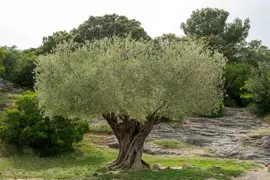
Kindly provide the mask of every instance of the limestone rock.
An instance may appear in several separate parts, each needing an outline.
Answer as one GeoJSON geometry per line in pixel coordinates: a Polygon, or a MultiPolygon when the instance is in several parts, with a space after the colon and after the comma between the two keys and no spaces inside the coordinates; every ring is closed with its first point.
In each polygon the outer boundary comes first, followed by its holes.
{"type": "MultiPolygon", "coordinates": [[[[270,164],[270,135],[252,135],[251,131],[270,128],[268,124],[264,123],[263,120],[243,109],[225,108],[225,116],[220,118],[212,118],[190,117],[184,119],[185,123],[180,125],[169,123],[162,123],[155,126],[147,138],[144,147],[144,153],[166,155],[176,155],[187,154],[181,149],[174,150],[168,149],[163,149],[157,146],[151,145],[150,141],[161,139],[175,139],[197,147],[201,149],[205,147],[211,149],[211,152],[203,152],[200,156],[230,158],[235,158],[247,160],[253,160],[259,163],[270,164]]],[[[115,136],[111,136],[108,140],[107,145],[113,148],[118,148],[118,142],[115,136]]]]}
{"type": "Polygon", "coordinates": [[[153,164],[151,168],[153,170],[161,170],[161,165],[159,164],[153,164]]]}

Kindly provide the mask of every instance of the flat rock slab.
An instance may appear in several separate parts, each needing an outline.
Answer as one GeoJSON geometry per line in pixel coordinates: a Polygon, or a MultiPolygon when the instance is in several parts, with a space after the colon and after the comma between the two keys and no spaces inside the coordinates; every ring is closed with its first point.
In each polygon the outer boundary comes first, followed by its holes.
{"type": "Polygon", "coordinates": [[[241,177],[234,178],[233,180],[269,180],[270,178],[270,172],[268,172],[268,168],[264,168],[264,169],[253,171],[251,171],[241,177]]]}

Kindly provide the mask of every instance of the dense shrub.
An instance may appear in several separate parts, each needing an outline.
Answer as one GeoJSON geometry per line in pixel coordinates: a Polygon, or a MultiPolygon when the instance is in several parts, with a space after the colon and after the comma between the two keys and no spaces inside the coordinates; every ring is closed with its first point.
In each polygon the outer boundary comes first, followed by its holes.
{"type": "Polygon", "coordinates": [[[88,123],[79,122],[78,120],[66,119],[62,117],[54,117],[50,119],[47,117],[44,118],[38,108],[38,101],[35,92],[27,92],[17,99],[15,103],[15,107],[6,110],[1,117],[0,126],[0,138],[6,143],[15,145],[18,149],[22,149],[22,147],[29,147],[33,149],[39,156],[50,156],[57,155],[63,152],[69,151],[73,149],[72,143],[77,142],[83,139],[83,135],[88,129],[88,123]]]}
{"type": "Polygon", "coordinates": [[[243,96],[240,97],[250,100],[252,103],[252,110],[258,112],[256,113],[265,114],[269,112],[270,112],[270,65],[268,64],[260,64],[258,69],[255,75],[250,78],[249,79],[246,83],[244,87],[243,87],[247,92],[241,95],[243,96]]]}
{"type": "Polygon", "coordinates": [[[225,101],[225,106],[246,106],[248,103],[247,99],[241,98],[241,93],[245,93],[243,92],[245,91],[240,89],[245,85],[245,81],[247,81],[252,75],[252,68],[250,65],[246,64],[228,64],[226,65],[225,74],[225,80],[226,78],[225,85],[226,94],[225,101]]]}

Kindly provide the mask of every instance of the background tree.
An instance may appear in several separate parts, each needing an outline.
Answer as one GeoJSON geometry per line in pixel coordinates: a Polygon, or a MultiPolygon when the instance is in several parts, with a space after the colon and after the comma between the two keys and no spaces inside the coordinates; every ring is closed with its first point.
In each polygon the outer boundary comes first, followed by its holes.
{"type": "Polygon", "coordinates": [[[270,62],[270,51],[266,45],[265,47],[262,43],[262,41],[257,40],[253,40],[249,42],[242,42],[242,43],[238,45],[237,50],[238,51],[237,56],[237,61],[241,63],[244,63],[252,65],[252,67],[257,68],[258,68],[260,62],[261,63],[270,62]]]}
{"type": "Polygon", "coordinates": [[[30,51],[25,51],[17,50],[16,47],[4,47],[5,55],[5,57],[0,58],[1,61],[3,62],[4,70],[2,74],[2,77],[7,80],[19,85],[31,88],[32,86],[33,88],[34,80],[34,76],[33,72],[34,66],[34,61],[36,57],[35,53],[34,53],[30,51]]]}
{"type": "Polygon", "coordinates": [[[179,37],[174,34],[170,33],[168,34],[164,34],[161,36],[157,36],[159,37],[154,38],[154,42],[155,41],[161,44],[162,45],[171,45],[169,44],[177,42],[180,43],[188,40],[186,39],[188,38],[183,37],[179,37]]]}
{"type": "Polygon", "coordinates": [[[181,24],[181,28],[187,36],[193,37],[202,38],[208,43],[208,47],[213,50],[218,50],[227,57],[229,62],[233,61],[236,55],[235,48],[236,45],[247,37],[250,27],[250,23],[249,19],[242,20],[237,18],[231,23],[227,23],[227,19],[230,14],[226,11],[221,9],[213,8],[204,8],[199,10],[193,11],[190,17],[186,22],[181,24]]]}
{"type": "Polygon", "coordinates": [[[15,47],[8,47],[7,46],[3,47],[3,48],[5,52],[5,57],[3,58],[1,58],[4,66],[5,67],[5,71],[4,71],[2,76],[7,80],[10,80],[11,82],[12,76],[12,72],[15,66],[17,59],[19,59],[20,53],[20,51],[15,49],[15,47]]]}
{"type": "Polygon", "coordinates": [[[243,87],[247,92],[242,94],[242,98],[249,99],[252,103],[252,107],[255,109],[251,109],[254,111],[263,115],[270,112],[270,64],[268,63],[260,63],[256,71],[255,75],[250,78],[249,79],[246,83],[244,87],[243,87]]]}
{"type": "Polygon", "coordinates": [[[5,57],[5,55],[3,49],[0,48],[0,57],[5,57]]]}
{"type": "Polygon", "coordinates": [[[47,116],[60,115],[72,117],[87,117],[100,114],[107,120],[119,142],[119,154],[117,159],[107,167],[126,169],[140,170],[148,166],[142,159],[143,145],[146,138],[151,131],[154,125],[169,119],[177,119],[185,114],[200,113],[206,113],[213,109],[218,109],[223,92],[216,90],[222,82],[222,76],[225,60],[221,54],[216,53],[211,56],[209,51],[205,51],[202,45],[191,43],[180,44],[176,43],[157,49],[154,41],[139,42],[129,37],[125,39],[118,38],[106,39],[86,44],[75,51],[73,49],[73,44],[63,44],[58,47],[54,54],[39,57],[37,61],[36,76],[36,87],[39,97],[39,105],[44,108],[47,116]]]}
{"type": "Polygon", "coordinates": [[[246,81],[253,75],[252,70],[252,66],[248,64],[243,64],[237,63],[239,64],[228,64],[227,63],[224,78],[225,76],[225,87],[227,96],[225,98],[225,105],[228,106],[246,106],[248,103],[247,99],[241,98],[241,94],[245,92],[244,91],[242,88],[245,84],[246,81]]]}
{"type": "Polygon", "coordinates": [[[1,75],[4,71],[5,69],[3,65],[3,63],[1,59],[1,58],[5,58],[5,56],[4,52],[0,47],[0,77],[1,75]]]}
{"type": "Polygon", "coordinates": [[[42,46],[40,48],[40,52],[37,53],[42,54],[51,53],[51,50],[52,52],[53,48],[55,48],[57,44],[62,43],[66,41],[68,41],[72,39],[72,35],[66,31],[58,31],[54,33],[53,34],[53,35],[45,37],[43,37],[42,46]]]}
{"type": "MultiPolygon", "coordinates": [[[[248,35],[250,27],[250,23],[249,19],[242,20],[238,18],[235,19],[231,22],[227,22],[229,14],[227,11],[221,9],[213,8],[204,8],[199,10],[193,11],[190,17],[186,22],[181,24],[181,28],[187,36],[195,40],[203,42],[206,46],[209,49],[213,52],[218,51],[224,55],[228,59],[228,63],[233,65],[227,65],[225,76],[226,80],[225,86],[226,94],[228,95],[225,99],[225,105],[242,105],[240,106],[246,105],[247,101],[240,98],[240,90],[244,84],[244,81],[248,79],[251,75],[251,70],[254,66],[249,66],[255,64],[255,59],[260,56],[250,45],[250,43],[246,43],[245,40],[248,35]]],[[[256,61],[261,61],[257,59],[256,61]]]]}
{"type": "Polygon", "coordinates": [[[35,66],[34,62],[37,56],[33,53],[29,53],[21,52],[20,56],[17,60],[15,65],[12,71],[12,74],[11,81],[14,83],[24,87],[33,88],[34,82],[34,70],[35,66]]]}
{"type": "Polygon", "coordinates": [[[119,37],[127,37],[129,34],[132,38],[137,39],[137,40],[141,38],[146,39],[150,39],[150,38],[145,31],[140,22],[134,19],[128,19],[128,18],[124,16],[120,16],[116,14],[106,14],[108,15],[100,16],[91,16],[83,23],[77,28],[72,30],[71,33],[75,36],[74,39],[77,42],[81,43],[87,40],[91,41],[95,39],[101,39],[106,37],[109,38],[116,36],[119,37]]]}

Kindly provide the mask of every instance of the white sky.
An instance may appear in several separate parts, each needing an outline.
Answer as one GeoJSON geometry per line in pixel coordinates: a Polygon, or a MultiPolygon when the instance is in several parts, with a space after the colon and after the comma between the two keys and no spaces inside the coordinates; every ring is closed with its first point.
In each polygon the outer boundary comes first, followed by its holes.
{"type": "Polygon", "coordinates": [[[230,12],[230,21],[236,17],[245,18],[249,17],[251,20],[251,27],[249,39],[256,39],[263,40],[263,43],[270,46],[270,1],[268,0],[0,0],[0,46],[6,45],[10,46],[15,45],[22,49],[41,45],[42,37],[50,35],[55,31],[64,30],[68,31],[76,27],[84,21],[88,19],[89,15],[101,15],[115,13],[129,17],[127,18],[135,19],[141,22],[144,28],[150,36],[155,37],[167,33],[174,33],[178,35],[183,35],[180,29],[180,24],[188,18],[193,10],[205,7],[216,7],[224,9],[230,12]]]}

